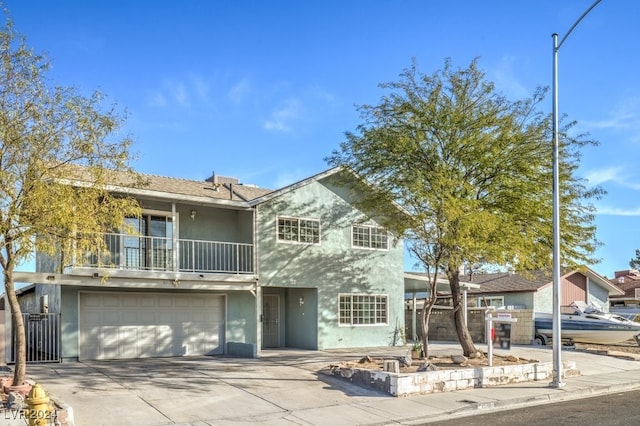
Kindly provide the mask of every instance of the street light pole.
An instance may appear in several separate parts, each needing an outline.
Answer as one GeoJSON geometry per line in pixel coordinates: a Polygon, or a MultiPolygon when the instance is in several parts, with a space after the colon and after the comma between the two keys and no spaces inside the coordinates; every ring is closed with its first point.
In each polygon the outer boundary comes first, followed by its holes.
{"type": "Polygon", "coordinates": [[[564,42],[574,29],[582,20],[601,0],[596,0],[578,19],[559,42],[557,33],[552,34],[553,42],[553,74],[552,81],[553,103],[553,187],[553,299],[552,333],[553,365],[553,377],[550,386],[556,388],[564,388],[561,355],[561,317],[560,308],[561,304],[560,237],[560,196],[559,173],[559,145],[558,80],[558,51],[564,42]]]}

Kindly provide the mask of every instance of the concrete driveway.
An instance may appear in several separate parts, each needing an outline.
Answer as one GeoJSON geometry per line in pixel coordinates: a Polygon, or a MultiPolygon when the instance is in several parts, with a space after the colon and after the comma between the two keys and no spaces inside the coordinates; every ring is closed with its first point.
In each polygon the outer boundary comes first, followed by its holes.
{"type": "MultiPolygon", "coordinates": [[[[574,362],[583,376],[567,378],[565,387],[561,389],[550,388],[547,382],[532,382],[489,388],[483,388],[397,398],[319,373],[321,369],[335,362],[370,355],[374,357],[396,356],[404,353],[406,348],[386,347],[320,351],[301,351],[289,350],[265,351],[259,359],[219,357],[167,358],[29,365],[27,372],[29,377],[38,382],[55,398],[71,406],[76,425],[236,425],[262,423],[273,425],[299,425],[420,424],[453,416],[470,415],[480,410],[539,404],[631,389],[640,388],[640,362],[574,351],[563,351],[563,360],[574,362]]],[[[552,353],[549,347],[521,346],[507,352],[524,358],[551,361],[552,353]]],[[[457,343],[434,343],[429,345],[431,355],[449,355],[462,353],[457,343]]]]}
{"type": "MultiPolygon", "coordinates": [[[[259,359],[245,359],[218,357],[163,358],[118,361],[66,363],[28,366],[28,376],[39,382],[54,397],[71,405],[76,425],[112,425],[235,424],[265,422],[275,424],[323,424],[327,419],[322,407],[339,406],[391,397],[324,375],[319,375],[317,371],[336,359],[331,355],[305,351],[277,351],[259,359]],[[292,412],[296,412],[296,419],[290,418],[292,412]]],[[[367,419],[363,412],[357,411],[341,416],[341,424],[354,424],[367,419]]]]}

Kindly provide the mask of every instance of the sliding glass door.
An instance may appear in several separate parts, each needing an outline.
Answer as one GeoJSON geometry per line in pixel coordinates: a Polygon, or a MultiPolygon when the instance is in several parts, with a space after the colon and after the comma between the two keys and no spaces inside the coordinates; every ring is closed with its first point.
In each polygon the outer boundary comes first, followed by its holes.
{"type": "Polygon", "coordinates": [[[127,218],[126,223],[134,230],[135,235],[125,236],[123,240],[124,262],[124,267],[128,269],[163,270],[171,270],[173,258],[173,229],[171,217],[155,215],[144,215],[139,218],[127,218]]]}

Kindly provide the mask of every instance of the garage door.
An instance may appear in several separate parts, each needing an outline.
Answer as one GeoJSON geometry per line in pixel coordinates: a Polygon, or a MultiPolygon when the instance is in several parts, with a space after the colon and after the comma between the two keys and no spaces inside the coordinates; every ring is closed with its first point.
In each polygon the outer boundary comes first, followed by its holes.
{"type": "Polygon", "coordinates": [[[144,293],[109,293],[88,292],[80,294],[80,313],[79,317],[80,335],[79,359],[115,359],[199,355],[223,353],[224,343],[224,314],[225,298],[221,295],[144,293]]]}

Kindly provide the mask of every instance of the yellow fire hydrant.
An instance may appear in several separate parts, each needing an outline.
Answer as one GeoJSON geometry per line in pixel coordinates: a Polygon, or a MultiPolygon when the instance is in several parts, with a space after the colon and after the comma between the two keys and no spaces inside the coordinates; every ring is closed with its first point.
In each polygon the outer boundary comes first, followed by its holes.
{"type": "Polygon", "coordinates": [[[43,426],[47,425],[50,414],[50,408],[49,404],[50,400],[45,391],[37,382],[32,387],[25,401],[28,408],[24,410],[29,426],[43,426]]]}

